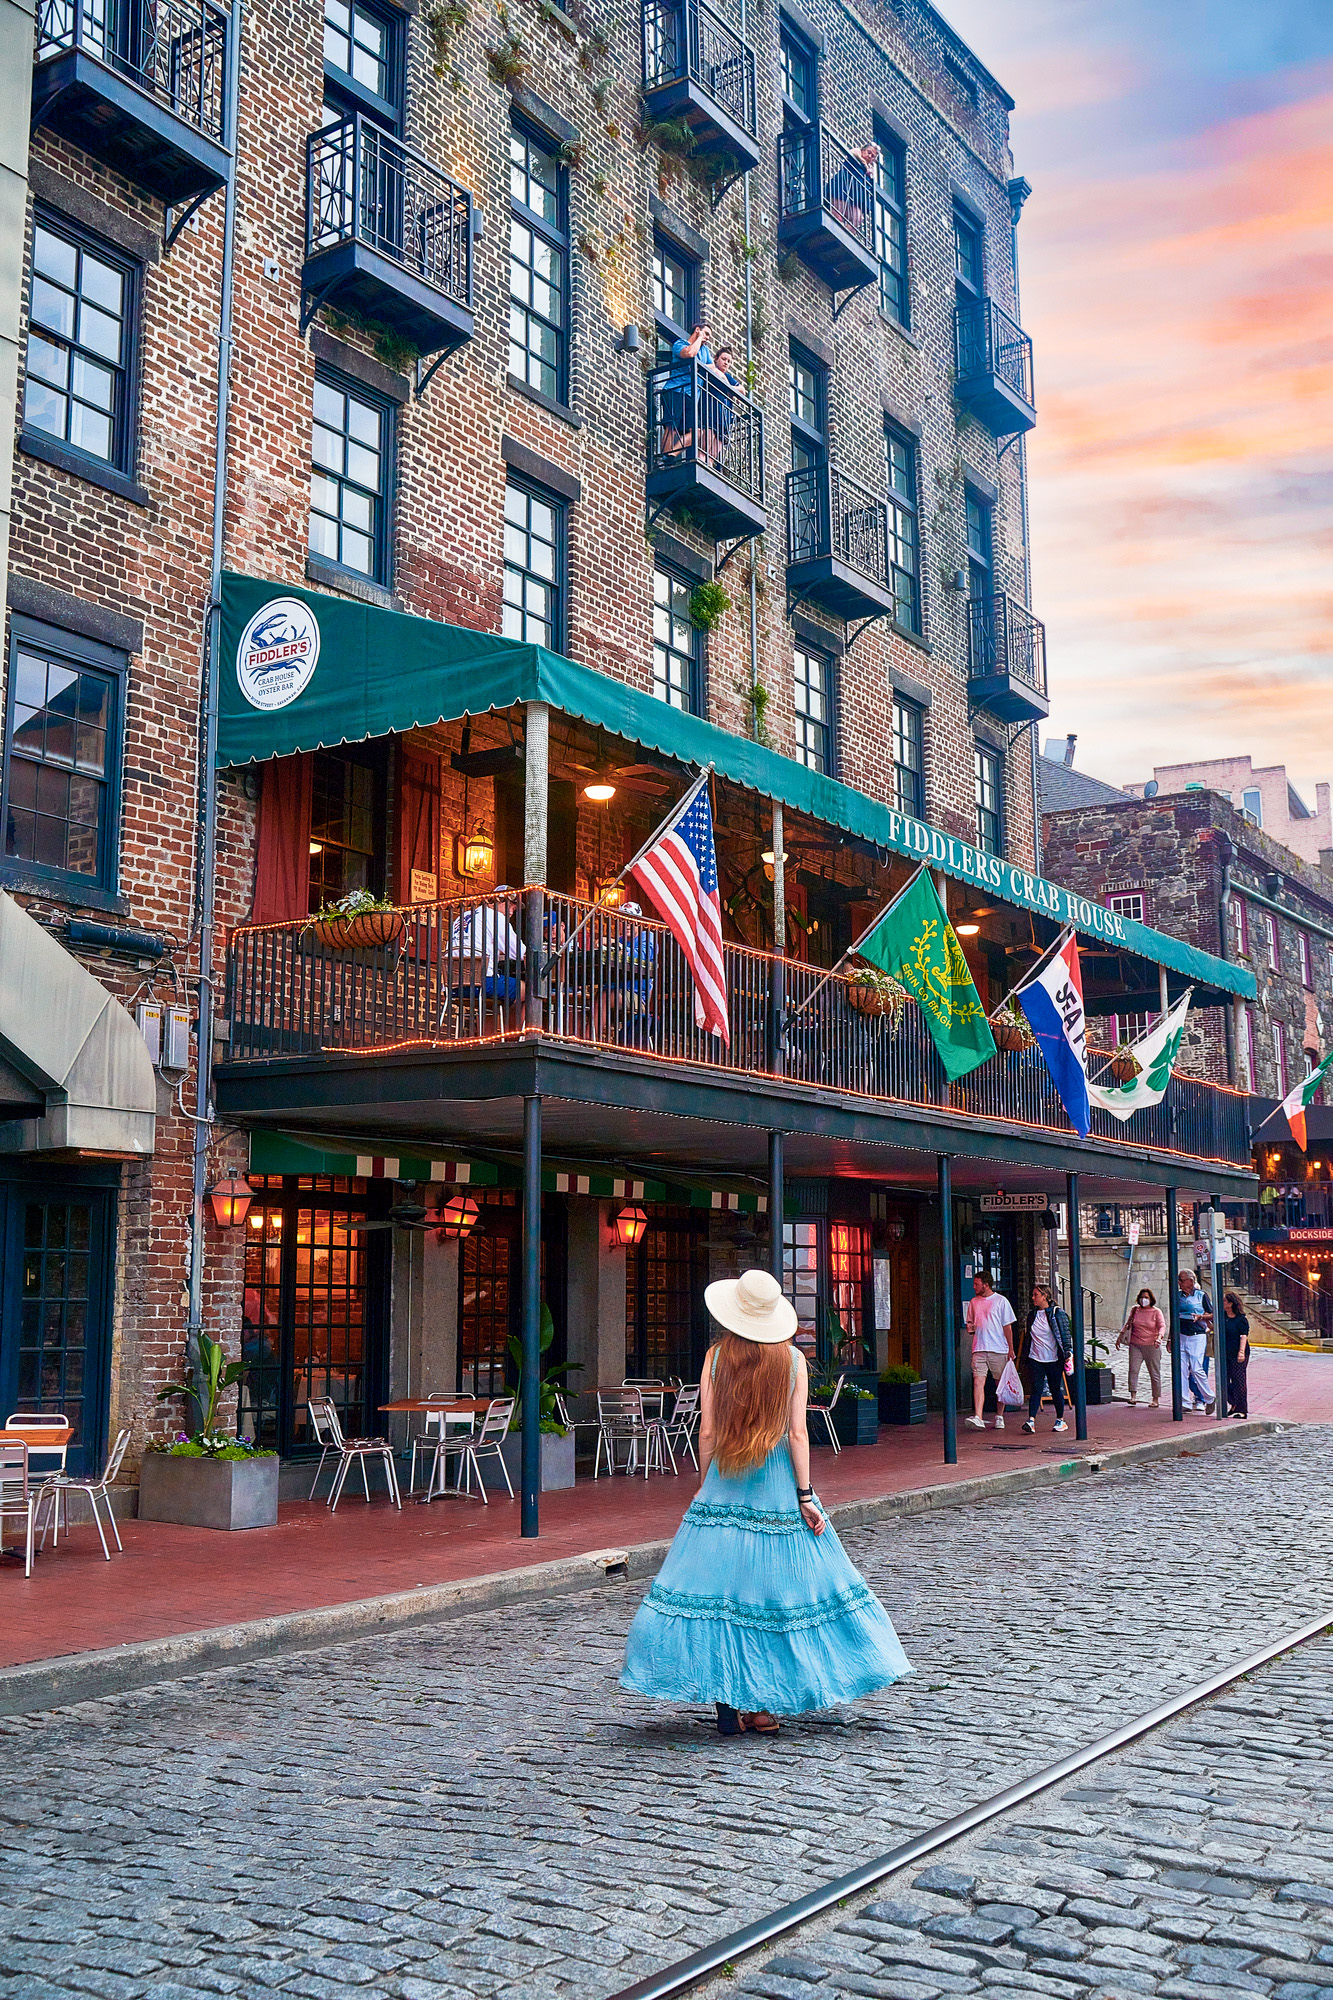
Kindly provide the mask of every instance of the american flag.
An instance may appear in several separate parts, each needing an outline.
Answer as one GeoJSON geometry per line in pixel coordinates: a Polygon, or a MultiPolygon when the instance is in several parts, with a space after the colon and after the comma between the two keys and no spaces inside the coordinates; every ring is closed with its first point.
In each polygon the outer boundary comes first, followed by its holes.
{"type": "Polygon", "coordinates": [[[706,780],[700,782],[692,799],[670,819],[648,849],[630,869],[682,948],[693,974],[695,1020],[700,1029],[717,1034],[729,1048],[729,1025],[722,943],[720,903],[712,821],[706,780]]]}

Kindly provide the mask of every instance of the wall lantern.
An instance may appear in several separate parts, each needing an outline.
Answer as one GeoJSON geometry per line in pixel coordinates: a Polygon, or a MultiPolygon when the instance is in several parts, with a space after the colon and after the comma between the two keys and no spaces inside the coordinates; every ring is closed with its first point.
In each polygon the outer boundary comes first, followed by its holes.
{"type": "Polygon", "coordinates": [[[253,1198],[253,1192],[247,1181],[236,1174],[216,1183],[208,1192],[218,1228],[229,1229],[243,1225],[253,1198]]]}
{"type": "Polygon", "coordinates": [[[480,1207],[470,1195],[455,1194],[438,1211],[440,1232],[446,1239],[460,1240],[470,1235],[480,1222],[480,1207]]]}
{"type": "Polygon", "coordinates": [[[895,1241],[902,1240],[906,1232],[906,1225],[904,1219],[899,1216],[893,1216],[888,1219],[886,1226],[886,1233],[889,1239],[895,1241]]]}
{"type": "Polygon", "coordinates": [[[467,878],[490,872],[493,864],[494,844],[489,834],[481,827],[468,834],[455,835],[455,873],[461,877],[467,878]]]}
{"type": "Polygon", "coordinates": [[[598,904],[608,908],[618,908],[626,901],[626,885],[620,878],[602,878],[595,883],[595,899],[598,904]]]}
{"type": "Polygon", "coordinates": [[[643,1208],[637,1204],[630,1204],[619,1210],[614,1225],[617,1239],[622,1246],[628,1247],[638,1244],[646,1232],[648,1225],[648,1218],[643,1208]]]}

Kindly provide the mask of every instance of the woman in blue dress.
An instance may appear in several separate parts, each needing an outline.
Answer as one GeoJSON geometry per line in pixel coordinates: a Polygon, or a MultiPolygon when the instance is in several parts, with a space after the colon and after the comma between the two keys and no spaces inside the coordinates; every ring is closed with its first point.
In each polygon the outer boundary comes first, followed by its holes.
{"type": "Polygon", "coordinates": [[[719,1734],[778,1733],[776,1716],[826,1708],[869,1694],[913,1672],[886,1612],[846,1556],[811,1487],[806,1415],[808,1380],[805,1358],[793,1345],[797,1313],[770,1273],[750,1270],[739,1279],[711,1283],[705,1294],[708,1310],[725,1331],[706,1356],[701,1378],[699,1456],[703,1482],[630,1629],[621,1686],[663,1700],[715,1703],[719,1734]]]}

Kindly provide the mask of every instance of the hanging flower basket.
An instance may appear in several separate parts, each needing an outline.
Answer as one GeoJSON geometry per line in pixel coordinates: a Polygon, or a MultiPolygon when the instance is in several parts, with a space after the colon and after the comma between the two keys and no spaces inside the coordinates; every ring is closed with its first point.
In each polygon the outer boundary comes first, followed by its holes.
{"type": "Polygon", "coordinates": [[[893,1026],[897,1026],[907,999],[906,989],[889,975],[869,967],[855,967],[848,976],[846,990],[848,1002],[855,1011],[867,1016],[888,1018],[893,1026]]]}
{"type": "Polygon", "coordinates": [[[1009,1009],[1002,1009],[989,1022],[998,1051],[1018,1053],[1031,1049],[1034,1045],[1034,1038],[1025,1020],[1009,1009]]]}
{"type": "Polygon", "coordinates": [[[1131,1050],[1127,1048],[1118,1048],[1109,1058],[1110,1074],[1117,1084],[1129,1084],[1142,1073],[1142,1066],[1131,1050]]]}
{"type": "Polygon", "coordinates": [[[387,946],[397,942],[403,934],[404,920],[401,911],[385,909],[348,914],[329,913],[312,920],[312,930],[320,943],[334,949],[369,949],[387,946]]]}

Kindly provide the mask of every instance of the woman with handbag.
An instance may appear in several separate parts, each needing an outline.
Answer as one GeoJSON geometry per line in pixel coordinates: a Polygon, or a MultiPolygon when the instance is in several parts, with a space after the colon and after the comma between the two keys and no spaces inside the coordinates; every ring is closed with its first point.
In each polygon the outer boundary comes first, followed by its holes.
{"type": "Polygon", "coordinates": [[[1248,1418],[1248,1395],[1247,1372],[1250,1349],[1249,1322],[1239,1297],[1233,1290],[1224,1293],[1224,1311],[1223,1326],[1227,1375],[1227,1397],[1231,1417],[1248,1418]]]}
{"type": "Polygon", "coordinates": [[[1115,1340],[1117,1348],[1128,1346],[1128,1373],[1129,1407],[1136,1407],[1141,1369],[1146,1366],[1151,1387],[1151,1408],[1159,1408],[1161,1393],[1161,1347],[1166,1334],[1166,1322],[1151,1289],[1145,1286],[1140,1290],[1137,1300],[1115,1340]]]}
{"type": "Polygon", "coordinates": [[[661,1700],[714,1703],[719,1735],[778,1733],[777,1715],[829,1708],[878,1690],[913,1672],[885,1610],[849,1561],[812,1489],[806,1419],[808,1378],[805,1357],[792,1345],[798,1316],[771,1273],[755,1270],[707,1286],[705,1304],[723,1331],[705,1358],[700,1385],[699,1459],[703,1483],[630,1627],[620,1686],[661,1700]]]}
{"type": "Polygon", "coordinates": [[[1019,1351],[1019,1360],[1028,1366],[1030,1387],[1028,1419],[1023,1426],[1024,1434],[1034,1434],[1043,1396],[1049,1393],[1055,1410],[1054,1432],[1065,1432],[1065,1370],[1072,1351],[1072,1338],[1068,1315],[1055,1302],[1051,1288],[1038,1283],[1032,1290],[1032,1308],[1027,1317],[1019,1351]]]}

